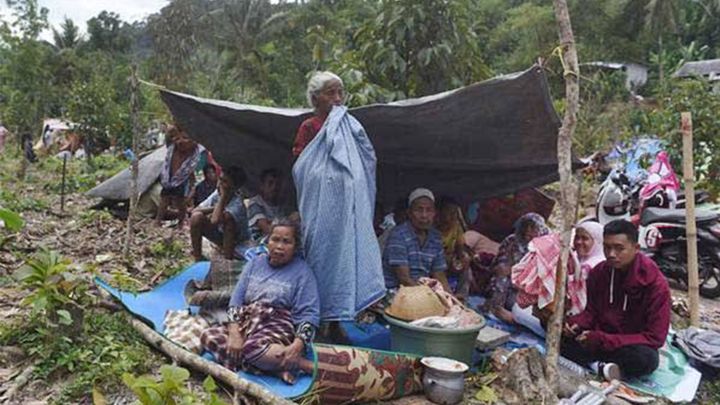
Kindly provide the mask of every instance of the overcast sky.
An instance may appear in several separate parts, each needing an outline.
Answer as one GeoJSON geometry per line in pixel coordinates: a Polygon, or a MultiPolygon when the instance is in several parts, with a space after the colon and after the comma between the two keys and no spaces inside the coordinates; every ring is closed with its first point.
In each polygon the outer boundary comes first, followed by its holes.
{"type": "MultiPolygon", "coordinates": [[[[86,21],[95,16],[104,10],[111,11],[119,14],[122,20],[127,22],[131,22],[142,19],[150,14],[157,12],[164,6],[169,3],[169,0],[39,0],[40,5],[49,9],[49,21],[50,25],[57,28],[66,16],[72,19],[81,29],[83,33],[86,31],[86,21]]],[[[5,0],[0,0],[0,12],[6,20],[9,13],[6,5],[5,0]]],[[[42,38],[52,40],[51,30],[48,30],[41,35],[42,38]]]]}

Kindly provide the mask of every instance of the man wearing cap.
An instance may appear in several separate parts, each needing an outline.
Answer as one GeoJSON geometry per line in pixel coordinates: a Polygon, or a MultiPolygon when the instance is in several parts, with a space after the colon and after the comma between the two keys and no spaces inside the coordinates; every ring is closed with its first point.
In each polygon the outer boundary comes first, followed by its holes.
{"type": "Polygon", "coordinates": [[[401,285],[406,286],[418,285],[417,280],[423,277],[431,277],[437,279],[446,291],[450,292],[445,272],[447,267],[442,245],[440,232],[433,227],[436,212],[435,207],[435,197],[429,189],[419,188],[411,192],[408,199],[408,220],[394,228],[387,241],[383,254],[383,266],[386,288],[391,289],[397,288],[401,285]]]}

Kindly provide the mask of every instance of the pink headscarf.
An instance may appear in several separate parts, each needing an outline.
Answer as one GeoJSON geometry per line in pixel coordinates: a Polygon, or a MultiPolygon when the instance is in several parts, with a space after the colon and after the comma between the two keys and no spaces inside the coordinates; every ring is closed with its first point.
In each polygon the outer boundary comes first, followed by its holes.
{"type": "Polygon", "coordinates": [[[578,255],[579,262],[584,271],[588,271],[596,266],[596,265],[605,260],[603,248],[603,227],[600,223],[592,221],[586,221],[577,225],[577,227],[586,231],[591,237],[593,241],[593,244],[587,257],[581,257],[578,255]]]}

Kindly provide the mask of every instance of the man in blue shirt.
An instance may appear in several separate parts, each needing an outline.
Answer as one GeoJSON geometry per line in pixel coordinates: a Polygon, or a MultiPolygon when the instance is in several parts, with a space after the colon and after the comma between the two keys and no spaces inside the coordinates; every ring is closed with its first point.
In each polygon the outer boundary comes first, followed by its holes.
{"type": "Polygon", "coordinates": [[[191,242],[193,258],[197,261],[204,260],[202,253],[202,237],[204,236],[222,248],[223,255],[227,259],[232,259],[236,256],[242,257],[246,243],[250,238],[247,213],[243,200],[241,188],[245,183],[247,178],[243,169],[233,165],[222,172],[217,189],[193,211],[190,223],[191,242]]]}
{"type": "Polygon", "coordinates": [[[401,286],[417,286],[417,280],[422,277],[431,277],[438,280],[446,291],[450,292],[446,275],[447,266],[442,246],[441,235],[439,231],[433,227],[436,212],[434,195],[429,189],[419,188],[410,193],[408,200],[408,220],[394,228],[387,241],[383,254],[383,268],[386,288],[391,289],[401,286]]]}

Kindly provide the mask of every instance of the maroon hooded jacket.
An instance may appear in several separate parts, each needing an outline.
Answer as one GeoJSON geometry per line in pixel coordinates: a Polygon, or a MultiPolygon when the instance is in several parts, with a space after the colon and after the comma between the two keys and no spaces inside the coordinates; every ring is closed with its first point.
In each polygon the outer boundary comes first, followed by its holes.
{"type": "Polygon", "coordinates": [[[630,270],[626,272],[613,269],[607,262],[600,263],[589,274],[587,285],[587,305],[585,311],[568,320],[583,329],[590,331],[587,341],[589,350],[610,352],[629,345],[643,345],[658,349],[664,345],[670,324],[671,296],[667,281],[654,262],[644,254],[638,253],[630,270]]]}

